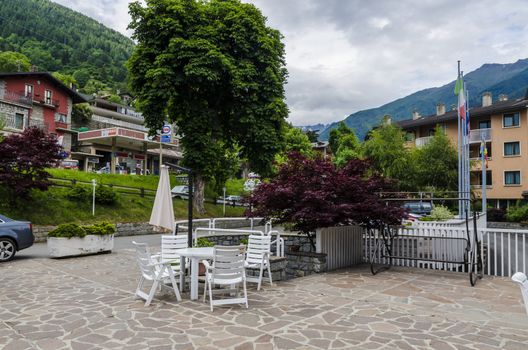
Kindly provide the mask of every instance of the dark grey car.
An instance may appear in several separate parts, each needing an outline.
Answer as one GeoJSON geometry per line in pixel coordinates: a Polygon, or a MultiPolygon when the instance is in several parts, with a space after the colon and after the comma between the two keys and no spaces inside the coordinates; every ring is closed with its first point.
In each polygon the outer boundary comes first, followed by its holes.
{"type": "Polygon", "coordinates": [[[27,248],[33,245],[34,237],[31,223],[26,221],[20,221],[14,220],[0,214],[0,262],[4,262],[13,259],[17,251],[27,248]]]}

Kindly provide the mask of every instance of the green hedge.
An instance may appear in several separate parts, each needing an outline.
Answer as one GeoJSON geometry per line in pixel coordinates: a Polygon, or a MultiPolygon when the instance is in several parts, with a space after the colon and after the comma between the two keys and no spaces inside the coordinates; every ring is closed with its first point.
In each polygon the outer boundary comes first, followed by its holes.
{"type": "Polygon", "coordinates": [[[48,237],[57,237],[68,238],[77,237],[81,238],[87,235],[110,235],[115,233],[115,226],[107,222],[103,222],[88,226],[81,226],[77,224],[72,223],[62,224],[58,226],[54,231],[49,232],[48,237]]]}

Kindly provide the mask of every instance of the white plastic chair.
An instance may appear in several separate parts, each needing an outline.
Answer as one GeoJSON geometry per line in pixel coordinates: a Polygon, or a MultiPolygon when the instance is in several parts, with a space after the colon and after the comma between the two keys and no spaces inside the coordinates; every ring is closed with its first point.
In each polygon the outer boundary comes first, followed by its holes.
{"type": "MultiPolygon", "coordinates": [[[[175,276],[180,276],[181,272],[181,258],[176,250],[181,249],[188,248],[188,239],[187,235],[161,235],[161,263],[169,262],[175,276]]],[[[183,278],[180,278],[180,289],[182,289],[183,278]]],[[[184,264],[185,267],[189,265],[184,264]]]]}
{"type": "Polygon", "coordinates": [[[141,276],[135,295],[140,298],[146,301],[145,306],[149,306],[158,287],[166,287],[165,283],[170,283],[178,301],[182,301],[175,278],[174,273],[169,262],[159,262],[154,255],[153,257],[149,252],[147,244],[143,243],[138,243],[132,241],[136,249],[136,256],[139,267],[140,268],[141,276]],[[143,286],[145,281],[152,281],[152,286],[148,294],[142,291],[143,286]]]}
{"type": "Polygon", "coordinates": [[[512,276],[512,280],[520,286],[521,292],[523,299],[527,315],[528,313],[528,280],[527,276],[523,273],[521,272],[517,272],[512,276]]]}
{"type": "Polygon", "coordinates": [[[202,261],[206,268],[206,273],[204,293],[204,303],[206,298],[207,292],[209,292],[210,306],[212,312],[214,305],[238,304],[245,304],[248,309],[247,291],[246,287],[245,262],[245,245],[239,246],[215,246],[212,267],[206,259],[202,261]],[[235,292],[235,298],[228,298],[213,300],[213,291],[211,287],[215,285],[224,286],[228,285],[232,288],[215,290],[215,292],[227,293],[231,293],[235,292]],[[239,297],[238,284],[243,284],[243,297],[239,297]],[[236,285],[235,289],[232,287],[236,285]]]}
{"type": "Polygon", "coordinates": [[[270,286],[272,283],[272,277],[269,256],[270,258],[271,244],[271,235],[250,235],[248,238],[248,243],[245,264],[245,268],[260,268],[259,276],[247,276],[246,279],[249,282],[259,283],[258,284],[257,290],[260,290],[263,277],[264,268],[267,268],[270,286]]]}

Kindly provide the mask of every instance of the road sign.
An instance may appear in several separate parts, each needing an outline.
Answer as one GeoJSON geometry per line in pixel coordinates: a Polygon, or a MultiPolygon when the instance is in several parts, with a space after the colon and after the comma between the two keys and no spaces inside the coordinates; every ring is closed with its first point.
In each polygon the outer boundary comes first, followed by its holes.
{"type": "Polygon", "coordinates": [[[171,142],[171,138],[172,130],[170,125],[166,124],[165,124],[162,129],[162,133],[160,139],[161,142],[164,143],[169,143],[171,142]]]}

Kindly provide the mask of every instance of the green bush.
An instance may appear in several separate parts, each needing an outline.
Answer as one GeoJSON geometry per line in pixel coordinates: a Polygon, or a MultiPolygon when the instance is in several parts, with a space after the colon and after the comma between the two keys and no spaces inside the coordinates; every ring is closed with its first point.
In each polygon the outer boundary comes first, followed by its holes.
{"type": "Polygon", "coordinates": [[[91,226],[85,226],[81,227],[86,231],[86,234],[95,235],[110,235],[114,233],[115,233],[115,227],[114,225],[107,222],[100,222],[102,223],[98,223],[91,226]]]}
{"type": "Polygon", "coordinates": [[[511,222],[518,222],[527,221],[528,219],[528,205],[525,205],[521,206],[513,206],[508,208],[506,212],[506,219],[511,222]]]}
{"type": "Polygon", "coordinates": [[[248,243],[248,238],[244,238],[240,240],[240,244],[246,245],[247,247],[248,243]]]}
{"type": "Polygon", "coordinates": [[[90,192],[88,188],[80,185],[74,185],[67,193],[66,195],[69,200],[76,201],[83,201],[87,200],[90,194],[90,192]]]}
{"type": "Polygon", "coordinates": [[[60,225],[55,229],[48,233],[48,237],[61,237],[66,238],[79,237],[83,238],[86,234],[86,233],[85,229],[79,225],[77,224],[70,223],[66,224],[62,224],[60,225]]]}
{"type": "Polygon", "coordinates": [[[98,185],[96,188],[95,195],[95,199],[96,203],[110,205],[115,204],[117,201],[117,195],[113,189],[109,187],[101,185],[98,185]]]}
{"type": "Polygon", "coordinates": [[[428,216],[430,220],[428,221],[441,221],[451,219],[455,216],[453,214],[447,207],[440,205],[436,205],[432,210],[430,215],[428,216]]]}
{"type": "Polygon", "coordinates": [[[115,233],[115,226],[107,222],[103,222],[88,226],[81,226],[77,224],[72,223],[64,224],[59,225],[55,230],[49,232],[48,237],[57,237],[68,238],[77,237],[81,238],[87,235],[109,235],[115,233]]]}
{"type": "Polygon", "coordinates": [[[204,237],[202,237],[197,239],[197,244],[196,242],[195,247],[213,247],[215,244],[206,238],[204,237]]]}

